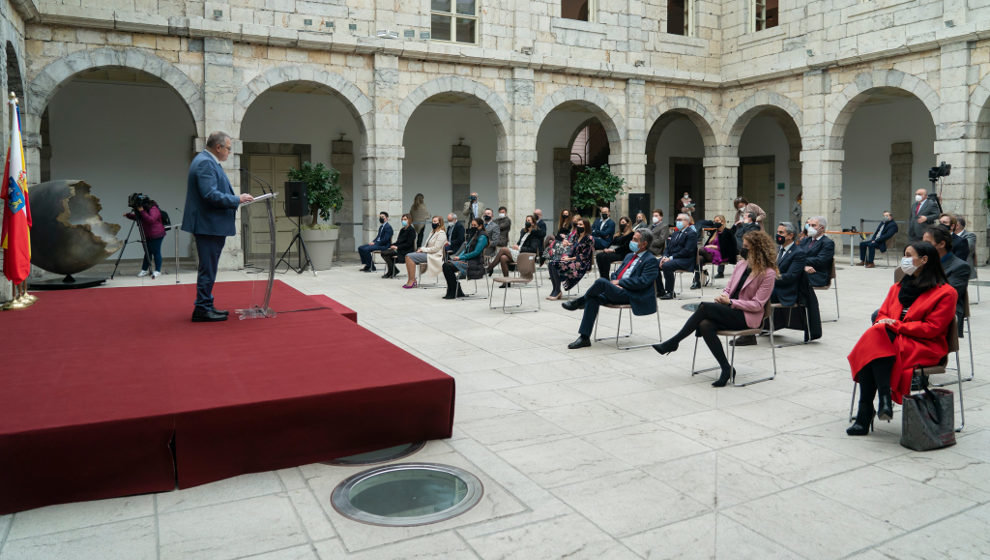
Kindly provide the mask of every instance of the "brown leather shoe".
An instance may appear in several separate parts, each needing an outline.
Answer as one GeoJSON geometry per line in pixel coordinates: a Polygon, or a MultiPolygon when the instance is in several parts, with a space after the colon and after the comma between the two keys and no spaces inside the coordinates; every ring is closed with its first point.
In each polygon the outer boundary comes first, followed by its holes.
{"type": "Polygon", "coordinates": [[[873,263],[866,263],[864,266],[864,268],[875,268],[875,264],[873,263]]]}
{"type": "Polygon", "coordinates": [[[866,263],[864,261],[860,261],[853,266],[864,266],[866,263]]]}

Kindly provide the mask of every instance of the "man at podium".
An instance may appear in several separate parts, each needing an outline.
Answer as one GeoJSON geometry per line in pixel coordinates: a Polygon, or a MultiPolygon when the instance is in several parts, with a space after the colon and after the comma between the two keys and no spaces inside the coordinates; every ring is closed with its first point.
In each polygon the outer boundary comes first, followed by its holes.
{"type": "Polygon", "coordinates": [[[212,291],[216,276],[219,258],[225,243],[225,237],[236,235],[235,222],[236,210],[241,203],[253,201],[253,197],[246,193],[236,195],[220,163],[228,158],[232,147],[232,139],[227,133],[217,131],[210,134],[204,150],[196,156],[190,165],[187,182],[187,192],[181,229],[194,235],[199,260],[197,280],[197,295],[192,316],[192,322],[214,322],[226,320],[229,312],[218,310],[214,307],[212,291]]]}

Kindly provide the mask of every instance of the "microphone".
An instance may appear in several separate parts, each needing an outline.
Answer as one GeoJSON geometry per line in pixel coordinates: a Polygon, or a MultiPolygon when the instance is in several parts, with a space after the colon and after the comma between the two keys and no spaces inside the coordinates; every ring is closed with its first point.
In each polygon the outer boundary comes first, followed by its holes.
{"type": "Polygon", "coordinates": [[[262,188],[263,194],[267,194],[274,191],[273,187],[265,181],[248,170],[244,168],[239,168],[239,171],[246,174],[255,180],[258,181],[262,188]],[[268,191],[265,191],[265,186],[268,186],[268,191]]]}

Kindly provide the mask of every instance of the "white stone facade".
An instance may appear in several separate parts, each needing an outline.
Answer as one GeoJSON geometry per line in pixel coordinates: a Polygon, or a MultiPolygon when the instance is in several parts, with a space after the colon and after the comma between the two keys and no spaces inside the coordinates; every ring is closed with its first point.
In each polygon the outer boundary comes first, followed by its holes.
{"type": "MultiPolygon", "coordinates": [[[[655,122],[672,112],[689,117],[703,139],[707,213],[728,213],[737,189],[740,139],[748,123],[761,114],[777,118],[790,146],[791,189],[803,190],[805,215],[821,214],[840,224],[844,132],[855,110],[880,88],[921,100],[936,128],[935,159],[954,165],[944,189],[945,210],[964,214],[983,245],[987,226],[984,189],[990,158],[990,5],[944,0],[830,0],[782,6],[777,27],[753,33],[747,0],[695,1],[692,37],[665,34],[666,2],[599,0],[590,22],[561,19],[559,1],[479,2],[478,45],[451,44],[422,38],[431,30],[429,0],[325,0],[236,0],[229,2],[162,0],[111,0],[97,4],[75,0],[4,0],[1,28],[22,70],[26,148],[32,179],[37,180],[42,147],[41,116],[54,95],[75,73],[107,66],[134,68],[160,78],[181,96],[195,121],[198,148],[209,131],[223,129],[237,137],[250,104],[269,88],[291,82],[310,82],[329,88],[345,100],[363,138],[356,139],[355,199],[360,197],[366,235],[372,235],[378,211],[402,212],[403,133],[413,111],[432,96],[454,92],[475,99],[488,116],[497,138],[498,203],[508,207],[516,224],[536,203],[536,144],[543,119],[563,105],[585,109],[604,125],[610,145],[610,164],[626,181],[628,193],[646,190],[647,146],[655,122]],[[398,31],[400,39],[376,39],[376,30],[398,31]]],[[[229,167],[237,169],[242,146],[238,139],[229,167]]]]}

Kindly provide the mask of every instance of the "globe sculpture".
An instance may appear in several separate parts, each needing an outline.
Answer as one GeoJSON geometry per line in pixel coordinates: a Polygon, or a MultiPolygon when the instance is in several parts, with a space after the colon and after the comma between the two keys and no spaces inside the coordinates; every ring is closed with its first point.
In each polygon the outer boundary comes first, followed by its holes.
{"type": "Polygon", "coordinates": [[[32,216],[31,240],[32,264],[52,273],[66,275],[66,282],[72,282],[71,275],[87,269],[103,261],[120,249],[122,242],[116,237],[121,225],[104,222],[98,213],[102,207],[98,198],[91,194],[91,186],[80,180],[56,180],[29,187],[29,197],[32,216]]]}

